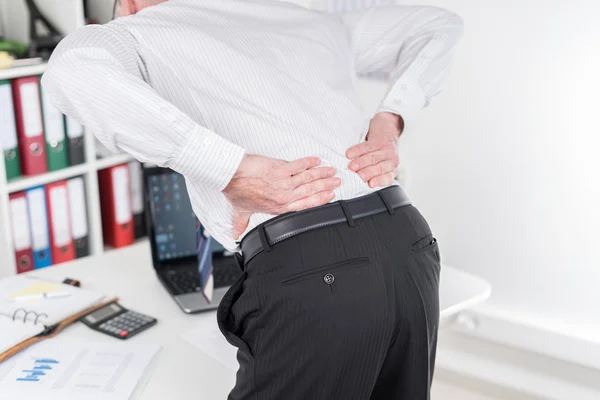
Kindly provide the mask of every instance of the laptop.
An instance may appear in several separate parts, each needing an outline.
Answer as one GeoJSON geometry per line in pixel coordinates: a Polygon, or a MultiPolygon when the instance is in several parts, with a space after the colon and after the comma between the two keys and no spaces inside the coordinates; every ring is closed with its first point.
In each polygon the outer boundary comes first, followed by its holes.
{"type": "Polygon", "coordinates": [[[212,253],[214,285],[213,299],[210,303],[204,298],[199,285],[200,279],[196,256],[196,221],[188,195],[184,177],[170,169],[152,166],[144,168],[144,196],[146,205],[145,210],[154,269],[159,279],[181,309],[187,314],[216,309],[227,290],[242,273],[232,254],[215,240],[212,240],[212,253]]]}

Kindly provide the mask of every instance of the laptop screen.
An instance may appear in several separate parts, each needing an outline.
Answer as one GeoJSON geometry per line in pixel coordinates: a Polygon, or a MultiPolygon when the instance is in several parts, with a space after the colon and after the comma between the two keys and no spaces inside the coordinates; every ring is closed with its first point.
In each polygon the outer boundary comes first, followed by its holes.
{"type": "MultiPolygon", "coordinates": [[[[155,234],[152,238],[158,260],[161,261],[188,257],[196,255],[196,248],[195,218],[183,176],[173,171],[162,169],[156,169],[158,173],[151,173],[146,176],[147,193],[150,206],[152,230],[155,234]]],[[[213,252],[217,251],[224,252],[224,247],[213,239],[213,252]]]]}

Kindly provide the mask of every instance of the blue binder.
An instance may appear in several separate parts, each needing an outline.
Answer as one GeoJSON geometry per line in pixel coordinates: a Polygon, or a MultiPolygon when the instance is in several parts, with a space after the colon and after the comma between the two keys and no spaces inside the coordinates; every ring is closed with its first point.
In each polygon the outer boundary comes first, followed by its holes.
{"type": "Polygon", "coordinates": [[[25,191],[28,202],[28,207],[31,227],[30,228],[32,243],[34,269],[38,269],[52,265],[52,261],[50,247],[50,238],[46,200],[46,191],[44,186],[38,186],[25,191]]]}

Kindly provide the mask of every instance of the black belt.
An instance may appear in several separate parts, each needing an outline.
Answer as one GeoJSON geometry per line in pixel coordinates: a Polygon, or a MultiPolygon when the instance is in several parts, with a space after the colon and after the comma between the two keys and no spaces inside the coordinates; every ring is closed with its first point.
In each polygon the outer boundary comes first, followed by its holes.
{"type": "Polygon", "coordinates": [[[346,222],[352,225],[354,220],[384,212],[393,213],[393,209],[412,204],[405,193],[399,186],[392,186],[368,195],[345,201],[341,201],[298,212],[283,215],[274,218],[256,227],[245,236],[241,243],[241,248],[244,264],[248,262],[262,251],[270,249],[271,246],[284,240],[304,232],[331,225],[346,222]]]}

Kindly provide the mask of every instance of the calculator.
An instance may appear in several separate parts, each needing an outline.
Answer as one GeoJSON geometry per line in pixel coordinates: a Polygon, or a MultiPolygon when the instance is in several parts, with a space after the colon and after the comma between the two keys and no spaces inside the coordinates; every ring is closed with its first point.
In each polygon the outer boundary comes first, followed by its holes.
{"type": "Polygon", "coordinates": [[[95,330],[120,339],[126,339],[133,336],[154,325],[157,321],[155,318],[126,309],[117,303],[112,302],[82,317],[80,320],[89,327],[95,330]]]}

